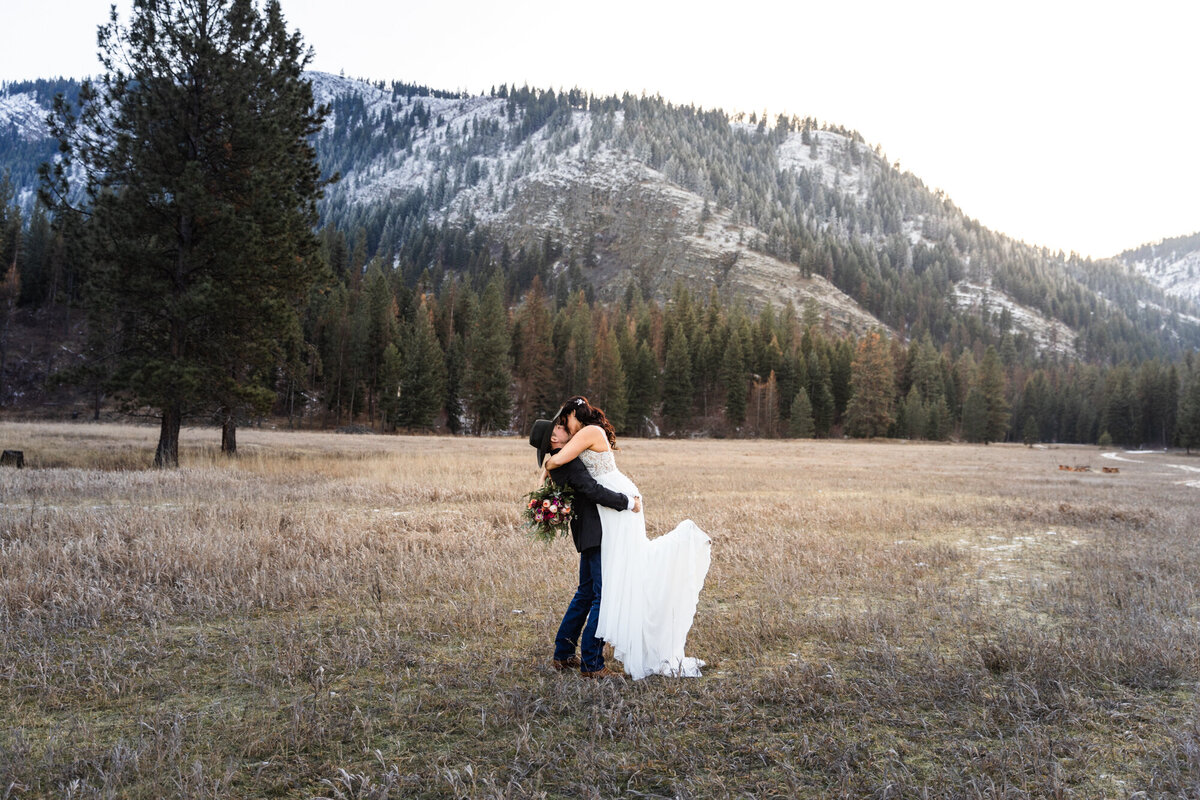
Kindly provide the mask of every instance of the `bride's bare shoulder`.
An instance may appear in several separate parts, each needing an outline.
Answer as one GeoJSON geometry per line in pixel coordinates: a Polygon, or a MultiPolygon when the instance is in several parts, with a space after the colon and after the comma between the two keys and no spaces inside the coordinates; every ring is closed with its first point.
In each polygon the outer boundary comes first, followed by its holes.
{"type": "Polygon", "coordinates": [[[602,427],[593,424],[584,426],[580,432],[586,434],[592,450],[603,451],[610,449],[606,432],[602,427]]]}

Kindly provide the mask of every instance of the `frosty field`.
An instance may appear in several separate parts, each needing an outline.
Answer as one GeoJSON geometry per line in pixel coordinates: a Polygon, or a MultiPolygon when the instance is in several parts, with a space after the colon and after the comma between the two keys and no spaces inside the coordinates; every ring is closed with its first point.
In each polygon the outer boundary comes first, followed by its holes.
{"type": "Polygon", "coordinates": [[[1179,453],[1123,453],[1080,447],[979,446],[828,441],[621,441],[618,463],[642,488],[652,536],[690,516],[713,537],[713,559],[687,650],[709,662],[703,679],[594,683],[550,669],[551,639],[573,588],[577,559],[568,542],[538,545],[520,528],[520,499],[535,479],[533,450],[523,439],[360,436],[242,430],[237,461],[218,455],[219,430],[184,429],[179,471],[145,471],[158,431],[138,427],[0,423],[0,445],[25,451],[26,469],[0,468],[0,797],[332,797],[984,797],[1198,797],[1200,789],[1200,459],[1179,453]]]}

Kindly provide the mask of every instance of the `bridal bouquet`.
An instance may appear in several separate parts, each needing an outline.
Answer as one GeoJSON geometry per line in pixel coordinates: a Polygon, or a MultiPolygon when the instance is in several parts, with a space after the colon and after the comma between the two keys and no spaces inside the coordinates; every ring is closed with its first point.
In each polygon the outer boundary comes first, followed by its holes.
{"type": "Polygon", "coordinates": [[[548,481],[526,496],[527,501],[524,511],[527,529],[533,536],[546,542],[551,542],[560,535],[566,535],[569,531],[569,522],[573,515],[572,508],[573,491],[568,487],[560,487],[548,481]]]}

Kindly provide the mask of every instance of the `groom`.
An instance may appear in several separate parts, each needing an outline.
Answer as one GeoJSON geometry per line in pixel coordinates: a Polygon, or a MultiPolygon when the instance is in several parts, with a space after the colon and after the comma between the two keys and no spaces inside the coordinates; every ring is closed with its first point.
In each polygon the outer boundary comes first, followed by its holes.
{"type": "MultiPolygon", "coordinates": [[[[602,594],[601,556],[602,527],[596,504],[619,510],[640,511],[640,497],[631,498],[599,485],[578,458],[548,472],[551,479],[557,485],[570,487],[574,492],[574,514],[570,526],[575,546],[580,555],[579,585],[556,634],[553,666],[560,671],[579,667],[584,678],[605,678],[618,676],[605,666],[602,641],[595,637],[602,594]],[[582,661],[574,652],[582,634],[582,661]]],[[[564,427],[540,418],[533,425],[529,441],[537,450],[538,466],[543,464],[547,454],[557,452],[571,436],[564,427]]]]}

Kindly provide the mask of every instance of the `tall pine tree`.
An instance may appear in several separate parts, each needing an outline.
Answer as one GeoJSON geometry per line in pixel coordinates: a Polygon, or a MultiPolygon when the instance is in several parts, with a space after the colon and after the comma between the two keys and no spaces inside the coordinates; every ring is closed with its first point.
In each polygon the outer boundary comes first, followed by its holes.
{"type": "Polygon", "coordinates": [[[847,406],[846,417],[847,431],[853,436],[871,437],[885,435],[894,421],[893,412],[895,387],[893,359],[887,341],[876,331],[872,331],[860,339],[851,368],[852,395],[847,406]]]}
{"type": "Polygon", "coordinates": [[[681,325],[677,324],[673,333],[666,357],[663,375],[662,392],[664,422],[670,431],[681,432],[692,418],[693,392],[691,373],[691,359],[689,354],[687,337],[683,332],[681,325]]]}
{"type": "Polygon", "coordinates": [[[791,417],[789,421],[789,435],[794,438],[811,438],[816,434],[812,416],[812,407],[805,389],[801,388],[791,404],[791,417]]]}
{"type": "Polygon", "coordinates": [[[1139,411],[1133,385],[1132,375],[1128,365],[1122,364],[1110,371],[1107,376],[1101,418],[1101,428],[1109,433],[1114,443],[1126,446],[1133,446],[1140,443],[1141,430],[1138,424],[1139,411]]]}
{"type": "Polygon", "coordinates": [[[727,425],[734,430],[741,427],[745,421],[749,387],[747,366],[740,335],[737,331],[732,331],[725,349],[721,367],[721,381],[725,389],[725,417],[727,425]]]}
{"type": "Polygon", "coordinates": [[[968,392],[963,404],[962,421],[962,430],[963,436],[968,442],[977,443],[988,443],[988,411],[986,398],[978,386],[973,386],[968,392]]]}
{"type": "Polygon", "coordinates": [[[658,401],[659,387],[659,371],[657,362],[647,342],[643,340],[638,345],[635,357],[626,375],[627,417],[627,428],[632,431],[640,431],[651,426],[654,408],[658,401]]]}
{"type": "Polygon", "coordinates": [[[428,306],[423,301],[416,311],[414,319],[406,328],[403,338],[403,357],[399,373],[398,392],[394,422],[396,426],[411,429],[428,429],[433,427],[440,412],[445,391],[446,377],[445,357],[437,338],[428,306]]]}
{"type": "Polygon", "coordinates": [[[604,409],[607,418],[617,430],[625,430],[627,405],[626,378],[616,337],[609,327],[607,317],[602,317],[596,335],[588,387],[588,400],[598,407],[604,409]]]}
{"type": "Polygon", "coordinates": [[[1010,407],[1006,397],[1006,378],[1003,365],[995,346],[989,346],[979,366],[977,384],[986,408],[983,442],[1004,441],[1008,428],[1010,407]]]}
{"type": "Polygon", "coordinates": [[[64,217],[74,211],[68,204],[68,177],[82,171],[94,232],[92,284],[84,296],[95,319],[115,315],[117,339],[107,371],[109,386],[123,394],[130,406],[155,408],[161,422],[155,465],[177,466],[179,430],[184,416],[218,411],[229,420],[241,409],[264,410],[274,397],[265,374],[282,358],[278,348],[315,273],[317,244],[313,231],[321,182],[310,138],[320,129],[326,110],[314,107],[311,85],[301,74],[309,58],[299,34],[288,32],[277,0],[260,11],[252,0],[136,0],[128,28],[121,25],[114,9],[98,36],[103,76],[81,89],[78,117],[60,97],[52,125],[64,157],[52,168],[43,166],[43,194],[64,217]]]}
{"type": "Polygon", "coordinates": [[[516,315],[514,328],[516,403],[516,425],[518,430],[528,430],[535,419],[552,414],[560,400],[553,368],[554,357],[549,301],[540,278],[535,275],[523,304],[516,315]]]}
{"type": "Polygon", "coordinates": [[[834,423],[836,414],[836,401],[832,388],[829,362],[824,353],[815,348],[809,354],[806,372],[808,380],[808,394],[811,404],[815,436],[822,438],[828,436],[834,423]]]}
{"type": "Polygon", "coordinates": [[[468,412],[473,421],[473,430],[476,435],[486,432],[505,430],[509,427],[512,404],[510,397],[511,372],[509,365],[509,327],[507,311],[503,301],[500,278],[497,276],[490,281],[481,298],[478,314],[466,343],[466,369],[464,380],[468,412]]]}
{"type": "Polygon", "coordinates": [[[1195,359],[1195,364],[1180,396],[1177,427],[1180,444],[1185,447],[1188,454],[1194,448],[1200,448],[1200,359],[1195,359]]]}

